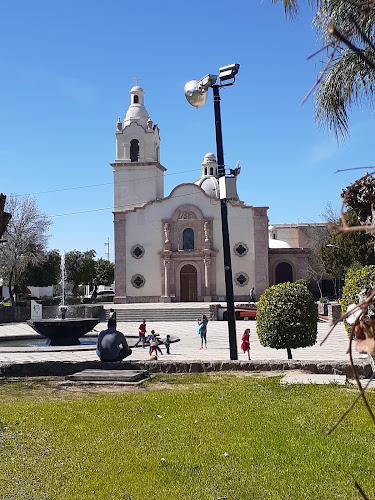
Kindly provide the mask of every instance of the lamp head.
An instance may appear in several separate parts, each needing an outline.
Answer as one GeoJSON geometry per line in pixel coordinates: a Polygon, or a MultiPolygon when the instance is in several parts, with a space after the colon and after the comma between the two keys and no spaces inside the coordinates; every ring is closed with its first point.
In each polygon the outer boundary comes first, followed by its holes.
{"type": "Polygon", "coordinates": [[[196,80],[191,80],[185,84],[184,89],[185,96],[187,100],[192,106],[197,108],[202,107],[206,103],[207,99],[207,89],[203,88],[198,84],[201,83],[196,80]]]}

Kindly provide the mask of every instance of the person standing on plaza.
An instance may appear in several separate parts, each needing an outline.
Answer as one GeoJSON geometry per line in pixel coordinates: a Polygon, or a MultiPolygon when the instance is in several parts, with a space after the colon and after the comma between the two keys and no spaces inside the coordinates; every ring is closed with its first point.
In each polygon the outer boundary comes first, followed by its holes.
{"type": "Polygon", "coordinates": [[[162,353],[162,352],[159,346],[159,342],[157,338],[154,330],[151,330],[150,347],[150,357],[156,356],[155,357],[154,359],[157,359],[158,351],[161,355],[162,353]]]}
{"type": "Polygon", "coordinates": [[[142,322],[139,326],[139,338],[135,346],[138,346],[141,341],[142,341],[142,345],[143,349],[145,347],[146,333],[146,321],[144,318],[142,322]]]}
{"type": "Polygon", "coordinates": [[[116,330],[116,321],[113,317],[108,320],[108,328],[100,332],[97,343],[97,353],[101,361],[108,362],[121,361],[132,353],[132,351],[128,346],[125,336],[120,332],[116,330]]]}
{"type": "Polygon", "coordinates": [[[255,287],[252,287],[249,294],[249,304],[251,303],[255,303],[254,288],[255,287]]]}
{"type": "Polygon", "coordinates": [[[207,316],[203,314],[201,318],[202,319],[198,319],[198,323],[199,327],[198,328],[198,332],[200,335],[201,341],[201,345],[200,349],[203,349],[203,345],[204,343],[204,348],[207,349],[207,337],[206,339],[207,333],[207,325],[208,321],[207,316]]]}
{"type": "Polygon", "coordinates": [[[166,353],[169,354],[170,354],[170,347],[171,341],[169,333],[166,337],[166,339],[164,343],[166,348],[166,353]]]}
{"type": "Polygon", "coordinates": [[[250,361],[250,330],[248,327],[247,330],[246,328],[242,337],[242,341],[241,348],[243,352],[248,354],[248,358],[250,361]]]}

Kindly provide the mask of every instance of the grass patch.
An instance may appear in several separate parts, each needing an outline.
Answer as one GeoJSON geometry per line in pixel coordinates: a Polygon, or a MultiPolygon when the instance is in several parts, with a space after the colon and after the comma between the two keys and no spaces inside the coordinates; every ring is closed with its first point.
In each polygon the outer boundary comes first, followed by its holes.
{"type": "MultiPolygon", "coordinates": [[[[370,498],[374,497],[375,489],[373,484],[374,426],[360,403],[331,436],[325,436],[321,431],[330,427],[353,400],[353,391],[345,387],[331,386],[280,386],[278,377],[263,379],[252,377],[237,377],[233,374],[161,375],[140,391],[114,394],[90,393],[75,393],[59,388],[53,381],[0,382],[0,436],[1,454],[0,477],[0,499],[56,499],[201,500],[225,497],[229,500],[324,499],[358,499],[353,480],[358,480],[370,498]]],[[[370,404],[375,405],[375,393],[369,393],[370,404]]]]}

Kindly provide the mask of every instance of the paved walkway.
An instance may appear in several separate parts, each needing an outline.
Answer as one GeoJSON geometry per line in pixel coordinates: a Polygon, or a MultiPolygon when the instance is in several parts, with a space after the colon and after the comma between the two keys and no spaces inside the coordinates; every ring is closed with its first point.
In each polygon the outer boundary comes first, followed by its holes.
{"type": "MultiPolygon", "coordinates": [[[[148,321],[147,326],[147,331],[154,330],[163,337],[168,334],[180,337],[181,341],[171,345],[171,354],[167,355],[163,346],[163,355],[158,359],[172,361],[225,361],[229,359],[228,327],[226,322],[209,322],[207,336],[207,349],[200,350],[200,338],[197,333],[197,325],[193,322],[156,322],[148,321]]],[[[0,364],[30,363],[49,361],[71,361],[76,362],[97,360],[94,346],[26,348],[16,347],[2,347],[0,341],[0,364]]],[[[330,328],[328,323],[318,323],[318,340],[316,346],[292,350],[293,360],[318,362],[331,361],[348,361],[348,337],[343,325],[338,324],[326,342],[320,347],[320,343],[330,328]]],[[[251,359],[257,361],[286,360],[287,356],[286,350],[278,350],[262,347],[259,342],[256,332],[256,321],[236,321],[239,360],[246,361],[248,356],[240,350],[242,334],[245,328],[250,328],[251,359]]],[[[25,323],[14,323],[12,324],[0,324],[0,335],[2,339],[28,338],[36,333],[25,323]]],[[[132,322],[118,323],[118,329],[128,336],[137,336],[139,323],[132,322]]],[[[147,348],[138,347],[133,349],[133,353],[128,359],[132,361],[143,361],[149,358],[147,348]]],[[[105,323],[99,323],[93,333],[97,335],[100,330],[106,327],[105,323]]],[[[355,359],[368,358],[355,352],[355,359]]]]}

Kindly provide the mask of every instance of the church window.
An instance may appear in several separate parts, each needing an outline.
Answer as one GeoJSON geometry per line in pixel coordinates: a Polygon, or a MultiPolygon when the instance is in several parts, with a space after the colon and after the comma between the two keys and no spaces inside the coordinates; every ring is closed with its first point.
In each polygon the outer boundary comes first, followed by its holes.
{"type": "Polygon", "coordinates": [[[139,141],[135,139],[132,139],[130,143],[130,156],[131,162],[138,162],[139,158],[139,141]]]}
{"type": "Polygon", "coordinates": [[[144,255],[145,251],[143,246],[136,244],[138,245],[134,245],[131,249],[131,253],[134,258],[138,259],[142,257],[144,255]]]}
{"type": "Polygon", "coordinates": [[[141,288],[145,283],[145,279],[142,275],[138,274],[134,276],[133,276],[131,280],[132,285],[136,288],[141,288]]]}
{"type": "Polygon", "coordinates": [[[235,254],[241,257],[247,254],[248,250],[248,248],[246,244],[244,243],[239,243],[234,246],[234,250],[235,254]]]}
{"type": "Polygon", "coordinates": [[[183,232],[183,250],[194,250],[194,233],[193,229],[189,228],[186,228],[183,232]]]}
{"type": "Polygon", "coordinates": [[[134,95],[134,104],[138,103],[139,102],[139,98],[138,95],[134,95]]]}
{"type": "Polygon", "coordinates": [[[247,274],[245,273],[237,273],[235,277],[235,282],[240,286],[244,286],[248,284],[249,280],[249,278],[247,274]]]}

